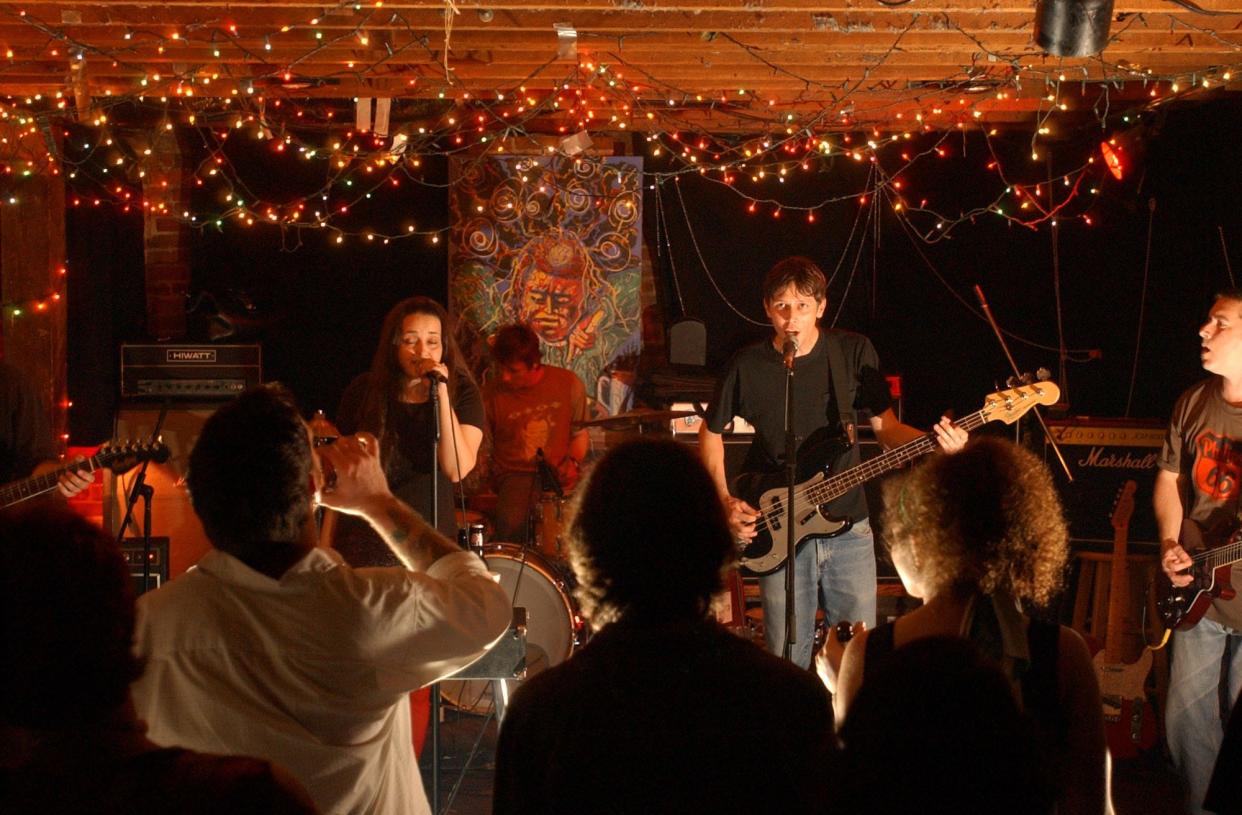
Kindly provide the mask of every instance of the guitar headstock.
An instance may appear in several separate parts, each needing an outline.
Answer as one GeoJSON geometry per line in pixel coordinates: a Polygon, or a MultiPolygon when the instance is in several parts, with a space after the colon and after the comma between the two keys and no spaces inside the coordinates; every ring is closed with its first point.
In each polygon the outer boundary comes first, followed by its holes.
{"type": "Polygon", "coordinates": [[[987,422],[997,420],[1011,424],[1036,405],[1052,405],[1060,400],[1060,388],[1052,381],[1040,381],[1011,388],[993,393],[986,397],[981,412],[987,422]]]}
{"type": "Polygon", "coordinates": [[[170,456],[170,449],[159,439],[155,440],[127,441],[115,444],[110,442],[104,445],[97,455],[101,465],[106,466],[116,474],[123,473],[140,463],[148,460],[157,463],[164,463],[170,456]]]}
{"type": "Polygon", "coordinates": [[[1126,481],[1120,489],[1116,498],[1111,516],[1111,523],[1115,531],[1127,530],[1135,505],[1134,496],[1137,488],[1136,481],[1131,479],[1126,481]]]}

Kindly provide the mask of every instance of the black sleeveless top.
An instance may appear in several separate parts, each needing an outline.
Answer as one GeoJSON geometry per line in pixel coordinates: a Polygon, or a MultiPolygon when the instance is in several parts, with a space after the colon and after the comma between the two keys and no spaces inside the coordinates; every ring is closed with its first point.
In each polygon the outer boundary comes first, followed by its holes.
{"type": "MultiPolygon", "coordinates": [[[[1065,752],[1069,729],[1068,717],[1061,706],[1058,685],[1059,639],[1060,625],[1031,618],[1028,624],[1027,637],[1030,662],[1019,678],[1023,713],[1033,733],[1041,774],[1053,795],[1059,799],[1064,792],[1058,780],[1064,776],[1058,769],[1065,752]]],[[[871,631],[866,642],[863,681],[864,686],[868,677],[883,669],[895,651],[895,625],[887,623],[871,631]]]]}
{"type": "MultiPolygon", "coordinates": [[[[1059,701],[1057,674],[1059,655],[1059,625],[1031,618],[1028,625],[1027,634],[1030,664],[1018,679],[1022,695],[1023,710],[1029,713],[1035,721],[1043,741],[1045,736],[1061,741],[1067,733],[1067,723],[1059,701]]],[[[895,650],[895,624],[887,623],[873,630],[868,637],[865,652],[864,679],[882,669],[895,650]]]]}

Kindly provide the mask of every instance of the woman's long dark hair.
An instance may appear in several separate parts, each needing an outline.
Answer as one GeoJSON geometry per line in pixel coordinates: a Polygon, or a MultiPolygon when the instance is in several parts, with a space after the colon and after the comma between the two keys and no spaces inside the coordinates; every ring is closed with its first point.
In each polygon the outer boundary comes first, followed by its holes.
{"type": "Polygon", "coordinates": [[[398,403],[404,386],[404,374],[396,360],[404,321],[411,314],[423,314],[436,317],[441,325],[442,361],[449,369],[448,388],[450,400],[454,397],[461,381],[466,380],[475,383],[470,369],[456,341],[452,321],[446,309],[433,299],[422,296],[413,296],[399,302],[390,309],[383,321],[377,346],[371,365],[367,391],[363,399],[359,428],[370,432],[380,439],[384,460],[388,460],[396,438],[389,432],[388,417],[394,405],[398,403]]]}

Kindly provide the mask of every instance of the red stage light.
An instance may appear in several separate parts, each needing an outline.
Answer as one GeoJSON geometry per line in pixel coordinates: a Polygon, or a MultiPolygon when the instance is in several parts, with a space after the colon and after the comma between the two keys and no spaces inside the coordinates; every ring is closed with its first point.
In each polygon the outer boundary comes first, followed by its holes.
{"type": "Polygon", "coordinates": [[[1100,149],[1107,167],[1116,180],[1122,180],[1126,170],[1126,164],[1122,147],[1113,139],[1101,142],[1100,149]]]}

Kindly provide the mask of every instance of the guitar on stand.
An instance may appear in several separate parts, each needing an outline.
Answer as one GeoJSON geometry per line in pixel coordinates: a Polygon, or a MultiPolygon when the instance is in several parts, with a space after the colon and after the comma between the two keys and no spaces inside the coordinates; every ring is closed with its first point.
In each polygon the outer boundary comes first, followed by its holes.
{"type": "Polygon", "coordinates": [[[1111,516],[1114,533],[1105,646],[1093,659],[1101,690],[1107,743],[1111,754],[1118,759],[1133,758],[1154,746],[1157,740],[1155,716],[1147,702],[1145,684],[1152,665],[1152,649],[1145,647],[1135,663],[1125,663],[1123,639],[1126,613],[1129,606],[1129,583],[1127,553],[1128,525],[1134,509],[1135,480],[1127,480],[1121,490],[1111,516]]]}

